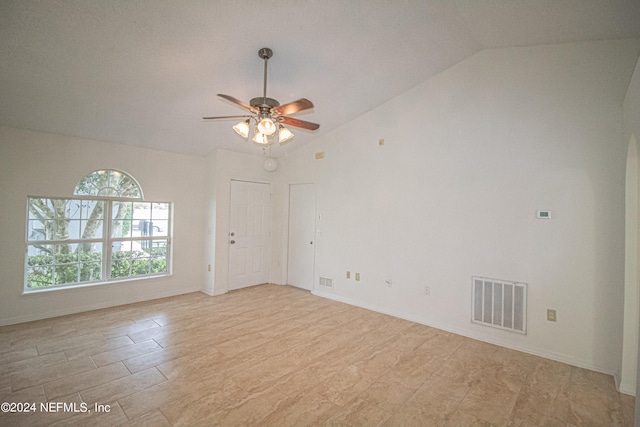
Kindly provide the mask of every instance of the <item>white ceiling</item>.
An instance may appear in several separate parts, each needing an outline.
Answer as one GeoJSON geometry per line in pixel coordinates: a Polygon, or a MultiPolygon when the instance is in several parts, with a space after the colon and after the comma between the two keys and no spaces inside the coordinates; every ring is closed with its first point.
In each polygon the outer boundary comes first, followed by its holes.
{"type": "Polygon", "coordinates": [[[315,133],[292,129],[297,136],[286,146],[272,148],[275,157],[343,124],[420,83],[482,49],[594,40],[640,38],[640,0],[238,0],[228,1],[198,0],[4,0],[0,1],[0,124],[5,125],[203,156],[216,147],[256,154],[261,149],[235,135],[230,126],[235,122],[203,122],[200,117],[244,114],[243,110],[215,96],[220,92],[246,101],[262,94],[263,62],[256,54],[261,47],[271,47],[275,54],[269,62],[268,94],[283,104],[305,96],[315,103],[314,110],[294,116],[322,125],[315,133]]]}

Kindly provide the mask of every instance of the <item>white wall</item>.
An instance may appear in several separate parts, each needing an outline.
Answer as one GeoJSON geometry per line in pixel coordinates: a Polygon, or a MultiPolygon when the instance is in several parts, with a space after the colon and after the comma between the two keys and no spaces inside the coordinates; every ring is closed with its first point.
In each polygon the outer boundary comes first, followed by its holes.
{"type": "MultiPolygon", "coordinates": [[[[210,295],[218,295],[228,291],[229,278],[228,274],[229,252],[229,208],[231,180],[239,180],[257,182],[271,183],[274,177],[272,173],[266,172],[262,166],[265,158],[256,146],[256,156],[219,149],[213,151],[206,159],[206,198],[208,207],[207,226],[207,241],[205,249],[206,267],[211,264],[211,270],[207,270],[202,288],[202,291],[210,295]]],[[[278,283],[280,278],[272,276],[272,282],[278,283]]],[[[239,139],[238,144],[250,143],[239,139]]],[[[277,273],[277,269],[271,268],[271,273],[277,273]]]]}
{"type": "MultiPolygon", "coordinates": [[[[317,225],[324,237],[316,239],[316,275],[334,278],[335,289],[316,293],[404,317],[454,332],[609,373],[620,374],[624,277],[624,173],[626,150],[622,148],[622,103],[640,45],[637,40],[487,50],[478,54],[282,159],[277,187],[278,199],[284,200],[289,182],[312,181],[317,183],[317,213],[324,217],[317,225]],[[528,332],[526,336],[470,324],[471,279],[474,275],[529,283],[528,332]],[[552,209],[553,220],[537,220],[537,209],[552,209]],[[558,322],[546,322],[546,308],[557,309],[558,322]],[[361,282],[345,279],[346,270],[362,273],[361,282]],[[325,151],[325,159],[315,161],[314,152],[325,151]],[[431,297],[424,296],[424,285],[431,286],[431,297]],[[393,279],[393,288],[386,287],[386,279],[393,279]],[[384,147],[377,144],[384,137],[384,147]]],[[[285,251],[275,251],[280,257],[282,275],[286,270],[285,251]]]]}
{"type": "MultiPolygon", "coordinates": [[[[638,145],[640,138],[640,59],[636,64],[634,73],[630,81],[623,105],[623,133],[622,142],[623,148],[628,149],[626,195],[629,202],[627,206],[627,212],[632,214],[626,218],[627,226],[626,232],[625,277],[624,334],[620,390],[626,393],[638,395],[640,384],[636,376],[640,373],[638,367],[638,335],[640,286],[638,269],[640,253],[640,231],[638,202],[640,198],[639,166],[640,152],[638,145]]],[[[640,425],[640,416],[636,416],[636,425],[640,425]]],[[[640,405],[638,405],[636,414],[640,414],[640,405]]]]}
{"type": "Polygon", "coordinates": [[[205,158],[197,157],[31,131],[0,127],[0,204],[1,208],[0,283],[0,325],[14,323],[201,290],[204,267],[200,253],[204,245],[205,205],[203,198],[204,188],[205,158]],[[24,251],[27,195],[71,197],[78,181],[91,172],[103,168],[123,170],[136,178],[144,192],[145,200],[174,202],[173,276],[26,295],[22,295],[24,276],[24,251]]]}

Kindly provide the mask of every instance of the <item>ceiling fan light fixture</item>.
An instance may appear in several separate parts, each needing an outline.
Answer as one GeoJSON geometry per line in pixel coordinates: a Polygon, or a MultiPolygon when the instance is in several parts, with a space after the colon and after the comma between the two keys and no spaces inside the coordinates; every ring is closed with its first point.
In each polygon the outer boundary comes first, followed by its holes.
{"type": "Polygon", "coordinates": [[[262,145],[268,145],[269,143],[268,136],[260,132],[256,129],[254,136],[252,140],[256,143],[262,145]]]}
{"type": "Polygon", "coordinates": [[[236,133],[243,138],[247,139],[249,135],[250,129],[250,125],[249,127],[250,120],[248,119],[244,121],[242,121],[233,126],[233,128],[236,133]]]}
{"type": "Polygon", "coordinates": [[[281,124],[279,124],[279,132],[278,134],[279,138],[279,142],[282,143],[292,138],[293,138],[294,134],[287,128],[285,127],[281,124]]]}
{"type": "Polygon", "coordinates": [[[263,134],[268,136],[273,135],[276,131],[276,126],[272,119],[265,117],[266,118],[262,118],[258,124],[258,130],[263,134]]]}
{"type": "Polygon", "coordinates": [[[252,98],[248,104],[232,96],[220,94],[218,96],[249,112],[251,115],[234,116],[203,117],[203,120],[224,120],[240,118],[246,119],[233,126],[234,131],[244,139],[248,139],[253,131],[252,141],[259,145],[266,146],[275,143],[275,133],[278,132],[278,142],[283,143],[293,138],[293,133],[282,125],[282,122],[294,127],[312,131],[317,130],[320,125],[288,116],[296,113],[314,108],[313,103],[304,97],[282,105],[275,99],[267,97],[267,60],[273,56],[273,51],[268,48],[263,48],[258,51],[259,56],[264,62],[263,92],[261,96],[252,98]]]}

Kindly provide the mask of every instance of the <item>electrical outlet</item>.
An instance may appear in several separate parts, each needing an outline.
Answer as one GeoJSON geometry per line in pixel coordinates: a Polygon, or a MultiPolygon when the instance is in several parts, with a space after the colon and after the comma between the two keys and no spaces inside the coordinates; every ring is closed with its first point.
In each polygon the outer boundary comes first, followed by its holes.
{"type": "Polygon", "coordinates": [[[351,273],[350,271],[346,271],[346,278],[349,279],[351,278],[351,273]]]}
{"type": "Polygon", "coordinates": [[[430,288],[429,286],[425,286],[424,291],[424,292],[426,296],[430,296],[430,288]]]}
{"type": "Polygon", "coordinates": [[[211,264],[208,264],[208,270],[210,273],[211,269],[211,264]]]}
{"type": "Polygon", "coordinates": [[[556,310],[554,309],[547,309],[547,320],[552,322],[556,322],[557,320],[556,310]]]}
{"type": "Polygon", "coordinates": [[[355,273],[355,279],[356,281],[360,281],[360,273],[355,273]]]}

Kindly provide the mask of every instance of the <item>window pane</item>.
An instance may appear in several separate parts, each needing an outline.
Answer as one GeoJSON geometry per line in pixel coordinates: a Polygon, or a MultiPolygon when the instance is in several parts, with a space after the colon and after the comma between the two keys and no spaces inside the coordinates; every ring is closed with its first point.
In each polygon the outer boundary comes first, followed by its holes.
{"type": "MultiPolygon", "coordinates": [[[[80,238],[80,234],[81,222],[80,220],[65,220],[67,229],[66,232],[66,239],[69,239],[76,240],[80,238]]],[[[60,220],[59,223],[61,222],[60,220]]]]}
{"type": "Polygon", "coordinates": [[[167,263],[165,258],[160,258],[158,259],[152,259],[151,262],[151,273],[156,274],[162,273],[166,273],[168,272],[167,267],[167,263]]]}
{"type": "Polygon", "coordinates": [[[55,239],[56,224],[56,220],[43,220],[41,221],[36,221],[30,222],[33,227],[31,229],[29,233],[28,239],[32,241],[45,240],[51,240],[55,239]]]}
{"type": "Polygon", "coordinates": [[[84,200],[82,203],[82,219],[80,233],[80,239],[94,239],[103,237],[104,213],[105,201],[100,201],[84,200]]]}
{"type": "Polygon", "coordinates": [[[117,278],[126,277],[130,276],[131,266],[131,251],[124,246],[126,245],[122,245],[117,241],[113,246],[112,254],[111,271],[111,278],[117,278]]]}
{"type": "Polygon", "coordinates": [[[154,246],[150,254],[151,258],[151,273],[167,273],[167,243],[166,239],[161,241],[154,241],[154,246]]]}
{"type": "Polygon", "coordinates": [[[139,224],[139,236],[142,237],[151,237],[155,235],[160,232],[158,228],[153,222],[153,221],[144,220],[140,220],[138,224],[139,224]]]}
{"type": "Polygon", "coordinates": [[[130,269],[131,265],[130,260],[126,260],[122,259],[123,260],[116,260],[112,261],[111,270],[111,277],[115,279],[116,278],[130,277],[130,269]]]}
{"type": "Polygon", "coordinates": [[[80,281],[83,282],[99,281],[103,279],[102,275],[103,243],[84,243],[79,245],[80,277],[80,281]]]}
{"type": "Polygon", "coordinates": [[[84,220],[81,222],[80,239],[98,239],[102,238],[103,234],[103,222],[105,221],[99,220],[84,220]]]}
{"type": "Polygon", "coordinates": [[[97,281],[102,279],[102,260],[103,256],[102,243],[84,243],[79,245],[80,276],[80,281],[84,282],[91,281],[97,281]]]}
{"type": "Polygon", "coordinates": [[[167,203],[152,203],[152,218],[154,221],[157,220],[167,220],[169,217],[169,204],[167,203]]]}
{"type": "Polygon", "coordinates": [[[166,257],[167,253],[167,240],[156,240],[154,241],[153,242],[153,247],[151,253],[151,257],[156,258],[166,257]]]}
{"type": "Polygon", "coordinates": [[[81,282],[88,282],[99,281],[101,280],[102,264],[101,262],[97,263],[85,263],[81,264],[80,279],[81,282]]]}
{"type": "Polygon", "coordinates": [[[112,221],[112,237],[131,237],[132,233],[132,223],[130,219],[119,221],[118,220],[112,221]]]}
{"type": "Polygon", "coordinates": [[[30,241],[38,241],[47,239],[46,234],[46,227],[45,222],[35,219],[37,220],[30,219],[28,222],[27,239],[30,241]]]}
{"type": "Polygon", "coordinates": [[[54,245],[29,245],[28,248],[27,260],[27,264],[31,266],[53,264],[54,245]]]}
{"type": "Polygon", "coordinates": [[[77,200],[70,200],[62,199],[53,201],[56,208],[56,218],[76,219],[80,219],[81,215],[82,207],[81,201],[77,200]]]}
{"type": "Polygon", "coordinates": [[[112,228],[111,237],[127,237],[131,236],[131,222],[132,204],[129,202],[114,202],[112,210],[112,228]]]}
{"type": "Polygon", "coordinates": [[[156,236],[163,236],[163,237],[168,235],[168,221],[166,220],[155,220],[151,222],[149,226],[152,233],[152,234],[149,235],[156,236]]]}
{"type": "Polygon", "coordinates": [[[47,221],[47,226],[51,228],[51,234],[47,229],[47,237],[54,240],[69,240],[69,220],[62,218],[57,218],[51,221],[47,221]]]}
{"type": "Polygon", "coordinates": [[[37,266],[29,267],[27,269],[26,276],[26,284],[27,288],[34,288],[51,286],[53,283],[53,266],[37,266]]]}
{"type": "Polygon", "coordinates": [[[82,200],[82,210],[81,217],[84,219],[104,219],[104,210],[105,202],[97,200],[82,200]]]}
{"type": "Polygon", "coordinates": [[[141,259],[134,259],[132,265],[132,275],[144,275],[149,274],[150,270],[150,260],[147,258],[143,258],[141,259]]]}
{"type": "Polygon", "coordinates": [[[139,219],[150,221],[152,217],[151,216],[151,203],[133,203],[133,219],[139,219]]]}
{"type": "Polygon", "coordinates": [[[55,264],[62,264],[75,263],[78,261],[77,252],[77,244],[60,244],[55,246],[55,264]]]}
{"type": "Polygon", "coordinates": [[[47,218],[54,218],[54,209],[52,200],[48,199],[34,198],[28,198],[29,217],[30,219],[47,218]]]}
{"type": "Polygon", "coordinates": [[[78,263],[68,264],[59,265],[55,266],[55,284],[59,284],[74,283],[78,282],[78,263]]]}
{"type": "Polygon", "coordinates": [[[142,193],[138,184],[132,177],[122,172],[114,170],[98,170],[84,177],[77,185],[73,194],[92,196],[111,197],[123,197],[141,199],[142,193]]]}

